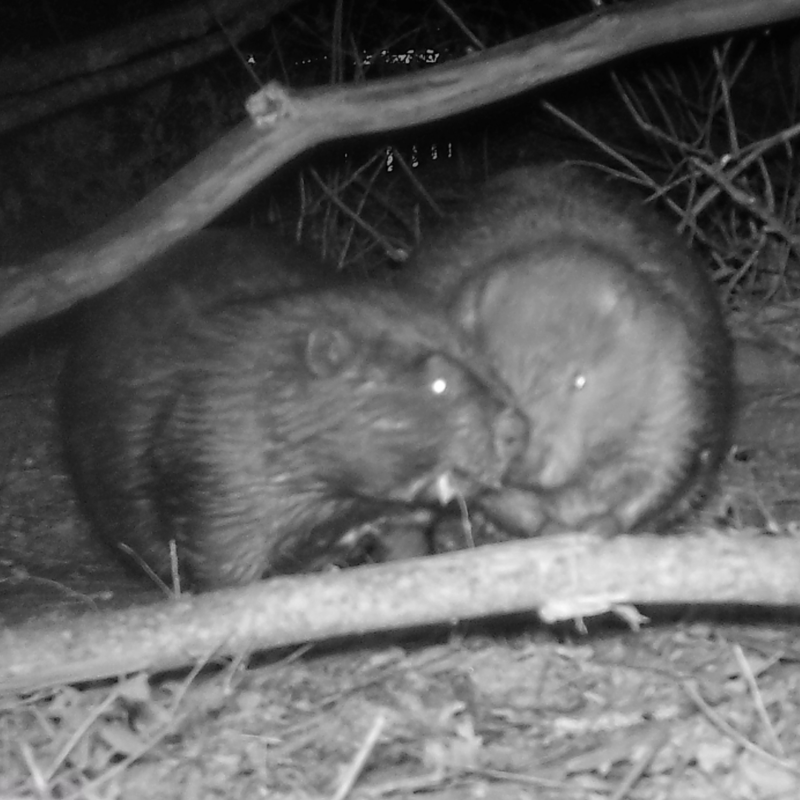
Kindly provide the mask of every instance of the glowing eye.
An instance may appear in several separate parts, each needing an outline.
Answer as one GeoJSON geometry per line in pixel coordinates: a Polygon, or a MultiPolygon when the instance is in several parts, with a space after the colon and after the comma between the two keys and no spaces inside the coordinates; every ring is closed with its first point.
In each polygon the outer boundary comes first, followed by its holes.
{"type": "Polygon", "coordinates": [[[573,385],[576,390],[580,390],[584,388],[587,382],[587,377],[583,374],[578,374],[574,379],[573,385]]]}
{"type": "Polygon", "coordinates": [[[443,378],[439,378],[432,381],[431,388],[434,394],[439,395],[444,394],[447,390],[447,381],[443,378]]]}

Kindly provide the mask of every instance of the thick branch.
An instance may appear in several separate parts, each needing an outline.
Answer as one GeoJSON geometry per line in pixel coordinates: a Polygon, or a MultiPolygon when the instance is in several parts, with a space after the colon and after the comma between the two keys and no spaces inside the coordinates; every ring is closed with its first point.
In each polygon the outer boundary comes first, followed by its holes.
{"type": "Polygon", "coordinates": [[[427,625],[446,625],[460,620],[538,610],[549,619],[586,616],[630,604],[748,604],[774,606],[800,605],[800,541],[792,537],[632,536],[609,540],[567,535],[483,547],[476,550],[302,577],[276,578],[238,589],[121,611],[88,614],[69,623],[32,623],[0,633],[0,690],[21,691],[145,670],[158,671],[253,651],[368,633],[427,625]]]}
{"type": "Polygon", "coordinates": [[[129,211],[74,246],[44,257],[25,270],[9,270],[0,281],[0,335],[27,322],[43,319],[116,282],[180,238],[203,226],[288,160],[324,141],[403,128],[439,119],[505,98],[620,56],[658,44],[775,22],[800,15],[800,0],[671,0],[655,4],[635,3],[587,17],[415,75],[371,82],[364,85],[311,90],[287,94],[274,84],[266,87],[250,106],[262,108],[255,127],[250,121],[237,127],[129,211]]]}

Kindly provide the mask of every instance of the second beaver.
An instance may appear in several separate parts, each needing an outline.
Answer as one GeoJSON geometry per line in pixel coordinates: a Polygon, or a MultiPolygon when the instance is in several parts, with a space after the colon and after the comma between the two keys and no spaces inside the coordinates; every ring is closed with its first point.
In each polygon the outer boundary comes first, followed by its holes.
{"type": "Polygon", "coordinates": [[[67,458],[83,504],[98,533],[168,580],[172,573],[170,544],[174,542],[180,571],[198,590],[241,584],[269,574],[299,571],[313,565],[350,530],[372,519],[407,518],[412,509],[436,507],[445,477],[467,498],[499,482],[526,444],[527,426],[500,383],[480,367],[481,358],[441,316],[399,293],[327,278],[320,262],[294,247],[245,231],[203,232],[179,244],[135,276],[93,302],[64,368],[61,386],[61,412],[67,458]]]}
{"type": "Polygon", "coordinates": [[[715,291],[705,267],[660,217],[583,169],[560,165],[517,168],[489,181],[453,219],[421,244],[408,263],[406,281],[449,304],[462,327],[472,333],[530,418],[531,434],[525,459],[512,471],[506,488],[482,502],[488,515],[502,525],[528,535],[557,530],[629,531],[646,525],[658,528],[680,517],[702,497],[726,452],[733,405],[732,348],[715,291]]]}

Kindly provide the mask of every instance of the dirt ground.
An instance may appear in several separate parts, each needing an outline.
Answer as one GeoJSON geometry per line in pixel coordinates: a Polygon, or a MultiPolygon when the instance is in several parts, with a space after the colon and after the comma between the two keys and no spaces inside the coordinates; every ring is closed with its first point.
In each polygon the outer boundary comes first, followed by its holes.
{"type": "MultiPolygon", "coordinates": [[[[147,679],[142,675],[103,685],[57,688],[29,696],[0,696],[0,797],[149,798],[365,797],[618,798],[795,798],[800,796],[800,642],[793,620],[768,613],[748,618],[702,619],[690,610],[676,618],[660,619],[636,634],[620,624],[601,622],[582,634],[569,624],[552,630],[528,621],[321,648],[231,665],[221,671],[147,679]]],[[[0,617],[6,626],[28,619],[154,601],[163,597],[146,579],[126,572],[112,554],[92,538],[77,509],[61,465],[52,393],[64,348],[20,350],[3,361],[0,384],[0,617]]],[[[782,351],[748,344],[742,347],[741,369],[748,373],[734,445],[718,496],[703,518],[730,530],[759,528],[796,533],[800,498],[800,367],[782,351]]],[[[790,307],[781,325],[792,328],[795,312],[790,307]]]]}

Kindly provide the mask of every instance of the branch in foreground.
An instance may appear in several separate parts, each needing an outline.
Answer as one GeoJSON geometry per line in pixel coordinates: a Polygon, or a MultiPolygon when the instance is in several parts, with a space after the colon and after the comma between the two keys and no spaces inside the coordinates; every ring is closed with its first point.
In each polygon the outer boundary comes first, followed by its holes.
{"type": "Polygon", "coordinates": [[[562,617],[586,615],[633,604],[746,604],[773,606],[800,606],[800,540],[787,537],[711,535],[626,536],[604,541],[587,535],[566,535],[487,546],[475,550],[315,575],[271,579],[250,586],[121,611],[87,614],[69,622],[30,623],[0,633],[0,691],[22,691],[146,670],[155,672],[254,651],[381,631],[396,630],[536,610],[552,619],[556,608],[562,617]]]}
{"type": "Polygon", "coordinates": [[[50,316],[116,283],[177,240],[204,226],[282,165],[322,142],[404,128],[441,119],[503,99],[599,64],[660,44],[777,22],[800,15],[800,0],[670,0],[658,3],[635,3],[617,6],[462,59],[412,75],[351,86],[300,91],[290,94],[271,84],[253,102],[268,111],[240,125],[127,212],[73,246],[41,258],[27,268],[8,269],[0,278],[0,334],[50,316]]]}

